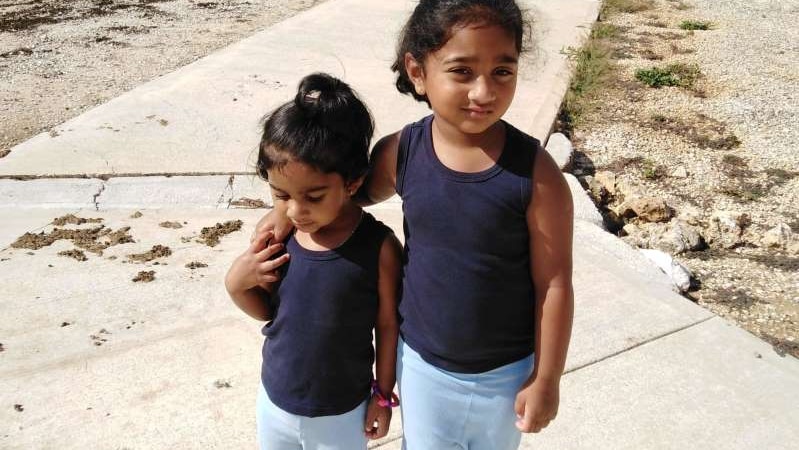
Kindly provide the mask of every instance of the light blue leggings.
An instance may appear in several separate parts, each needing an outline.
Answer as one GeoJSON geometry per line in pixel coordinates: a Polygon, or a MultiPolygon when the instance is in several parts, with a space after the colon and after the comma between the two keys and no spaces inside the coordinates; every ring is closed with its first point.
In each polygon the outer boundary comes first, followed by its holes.
{"type": "Polygon", "coordinates": [[[364,431],[364,427],[368,399],[351,411],[339,415],[315,417],[308,417],[291,414],[274,405],[261,384],[256,403],[256,416],[259,450],[366,450],[367,441],[364,431]]]}
{"type": "Polygon", "coordinates": [[[440,369],[424,361],[418,353],[400,340],[398,348],[398,376],[404,437],[402,450],[514,450],[518,448],[522,435],[515,426],[516,416],[514,409],[516,394],[532,372],[534,360],[532,355],[523,359],[487,372],[472,374],[455,373],[440,369]]]}

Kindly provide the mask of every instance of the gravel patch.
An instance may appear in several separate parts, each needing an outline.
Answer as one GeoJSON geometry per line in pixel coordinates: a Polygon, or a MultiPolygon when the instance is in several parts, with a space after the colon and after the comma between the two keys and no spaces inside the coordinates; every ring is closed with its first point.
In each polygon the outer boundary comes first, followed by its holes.
{"type": "Polygon", "coordinates": [[[0,117],[0,158],[6,155],[13,146],[145,82],[174,70],[319,3],[324,0],[257,1],[243,0],[221,0],[205,2],[185,0],[50,0],[35,1],[0,0],[0,117]]]}
{"type": "MultiPolygon", "coordinates": [[[[664,199],[677,218],[695,226],[709,242],[706,250],[674,255],[695,274],[697,289],[686,295],[717,314],[731,320],[774,345],[775,352],[799,357],[799,168],[799,31],[799,1],[690,1],[688,9],[676,9],[677,2],[657,0],[654,9],[632,14],[612,14],[603,21],[619,28],[619,35],[612,41],[617,78],[596,98],[596,110],[586,116],[572,133],[578,157],[573,171],[586,184],[598,171],[611,171],[628,195],[664,199]],[[635,79],[639,69],[664,68],[672,64],[698,68],[699,75],[692,85],[652,88],[635,79]],[[710,238],[714,214],[723,212],[746,213],[748,220],[737,243],[725,247],[710,238]],[[764,236],[780,224],[787,225],[793,245],[768,246],[764,236]],[[685,20],[706,21],[712,25],[707,31],[685,31],[678,26],[685,20]]],[[[642,246],[640,239],[622,238],[634,245],[642,246]]],[[[613,199],[602,207],[613,209],[613,199]]]]}

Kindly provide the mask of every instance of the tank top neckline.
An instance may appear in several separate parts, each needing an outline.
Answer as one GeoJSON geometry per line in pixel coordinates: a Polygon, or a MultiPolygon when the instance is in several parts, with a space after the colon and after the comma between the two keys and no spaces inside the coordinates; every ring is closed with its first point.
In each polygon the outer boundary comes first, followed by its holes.
{"type": "Polygon", "coordinates": [[[500,155],[496,162],[490,167],[484,170],[476,172],[463,172],[452,169],[446,166],[439,158],[435,151],[432,133],[432,126],[434,115],[430,114],[423,123],[423,137],[425,150],[428,156],[433,162],[434,167],[446,177],[455,181],[464,182],[482,182],[495,176],[503,170],[503,163],[509,152],[508,149],[511,136],[511,126],[503,120],[501,120],[505,128],[505,142],[500,155]]]}
{"type": "Polygon", "coordinates": [[[367,211],[362,211],[361,218],[351,235],[341,244],[333,249],[323,250],[312,250],[304,247],[297,241],[296,237],[293,233],[289,242],[291,252],[297,254],[305,259],[318,260],[329,260],[342,257],[340,251],[356,240],[356,235],[361,234],[366,222],[371,219],[371,215],[367,211]]]}

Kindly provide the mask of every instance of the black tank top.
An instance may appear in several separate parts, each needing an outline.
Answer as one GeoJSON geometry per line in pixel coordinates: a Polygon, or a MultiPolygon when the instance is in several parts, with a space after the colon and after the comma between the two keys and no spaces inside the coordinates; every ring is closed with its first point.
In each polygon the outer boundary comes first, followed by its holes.
{"type": "Polygon", "coordinates": [[[484,372],[529,356],[534,350],[534,292],[530,271],[529,238],[526,213],[531,196],[531,173],[540,142],[506,123],[506,143],[497,164],[481,173],[463,173],[452,170],[442,164],[434,152],[431,128],[433,115],[403,128],[399,145],[396,188],[403,201],[405,244],[403,290],[399,306],[402,338],[429,363],[446,370],[464,373],[484,372]]]}
{"type": "Polygon", "coordinates": [[[266,338],[263,348],[262,382],[273,404],[290,413],[310,417],[341,414],[352,410],[369,396],[374,358],[372,336],[378,309],[378,268],[380,249],[384,240],[391,230],[366,212],[351,238],[340,247],[326,251],[311,251],[300,246],[292,235],[285,246],[292,259],[284,269],[281,283],[270,303],[274,311],[274,320],[264,326],[262,331],[266,338]]]}

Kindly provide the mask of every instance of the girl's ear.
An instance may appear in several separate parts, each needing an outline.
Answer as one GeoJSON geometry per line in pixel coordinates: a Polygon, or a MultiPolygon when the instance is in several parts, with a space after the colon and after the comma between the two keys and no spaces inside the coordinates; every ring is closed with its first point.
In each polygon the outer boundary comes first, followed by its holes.
{"type": "Polygon", "coordinates": [[[414,86],[415,90],[418,95],[425,95],[426,93],[424,82],[424,71],[422,63],[421,63],[414,58],[410,52],[406,52],[404,59],[406,72],[414,86]]]}
{"type": "Polygon", "coordinates": [[[356,194],[363,183],[365,179],[366,175],[364,175],[356,179],[348,182],[347,182],[345,186],[349,196],[352,196],[356,194]]]}

